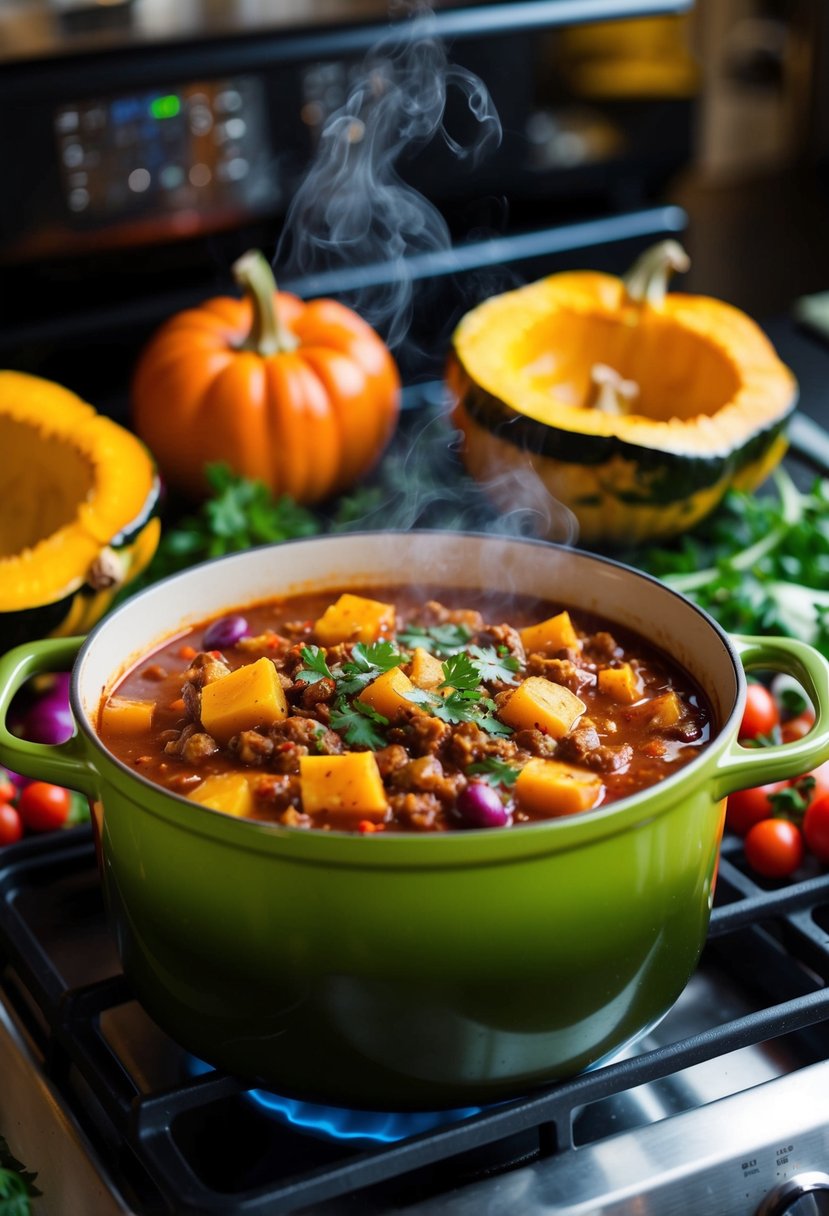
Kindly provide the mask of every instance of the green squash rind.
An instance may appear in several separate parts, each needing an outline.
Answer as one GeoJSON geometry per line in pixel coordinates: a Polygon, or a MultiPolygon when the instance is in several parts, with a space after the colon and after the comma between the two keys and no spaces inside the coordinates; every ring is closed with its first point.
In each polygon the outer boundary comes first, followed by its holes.
{"type": "Polygon", "coordinates": [[[457,398],[452,418],[466,438],[461,452],[468,471],[485,485],[500,463],[520,464],[501,448],[500,461],[495,449],[502,443],[531,464],[554,498],[560,497],[577,517],[582,542],[604,541],[611,544],[650,539],[667,539],[693,526],[714,509],[732,485],[747,490],[755,488],[782,458],[787,446],[786,427],[798,400],[795,389],[787,408],[766,426],[754,429],[740,446],[716,453],[646,447],[614,435],[596,435],[573,431],[527,416],[476,383],[453,351],[448,378],[457,398]],[[555,491],[567,475],[583,481],[583,491],[562,496],[555,491]],[[485,460],[475,453],[486,435],[492,439],[485,460]],[[627,470],[627,477],[620,477],[620,466],[627,470]]]}

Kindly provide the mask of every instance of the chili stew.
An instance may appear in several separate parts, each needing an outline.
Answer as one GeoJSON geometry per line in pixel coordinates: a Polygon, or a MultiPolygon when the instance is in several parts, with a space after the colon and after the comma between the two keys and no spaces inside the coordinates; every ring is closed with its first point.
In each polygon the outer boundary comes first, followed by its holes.
{"type": "Polygon", "coordinates": [[[469,593],[435,588],[424,594],[376,586],[340,595],[317,593],[274,600],[208,621],[165,643],[130,670],[100,705],[98,728],[101,741],[116,757],[151,781],[215,810],[301,829],[426,832],[509,826],[591,810],[655,784],[691,761],[712,737],[712,711],[692,677],[644,638],[587,613],[519,596],[510,601],[507,624],[493,607],[469,607],[469,593]]]}

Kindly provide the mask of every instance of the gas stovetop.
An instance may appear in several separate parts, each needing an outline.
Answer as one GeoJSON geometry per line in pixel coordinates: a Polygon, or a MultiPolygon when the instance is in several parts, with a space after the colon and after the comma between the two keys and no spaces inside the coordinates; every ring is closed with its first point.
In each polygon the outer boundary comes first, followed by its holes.
{"type": "MultiPolygon", "coordinates": [[[[762,888],[743,870],[737,841],[725,841],[709,938],[697,973],[664,1022],[621,1059],[571,1080],[425,1130],[423,1123],[322,1111],[247,1093],[240,1080],[199,1067],[152,1022],[132,996],[106,925],[91,832],[82,828],[9,846],[0,858],[0,1127],[15,1155],[39,1175],[38,1216],[74,1213],[220,1213],[224,1216],[287,1213],[494,1216],[501,1213],[623,1216],[682,1213],[734,1216],[758,1212],[770,1193],[783,1193],[782,1205],[762,1212],[788,1211],[785,1187],[818,1185],[829,1158],[829,873],[793,885],[762,888]],[[294,1125],[272,1106],[289,1107],[294,1125]]],[[[822,1212],[816,1190],[804,1211],[822,1212]]]]}
{"type": "MultiPolygon", "coordinates": [[[[667,1018],[624,1056],[587,1074],[482,1111],[413,1122],[297,1107],[266,1096],[249,1094],[241,1080],[204,1069],[156,1027],[132,996],[107,927],[90,829],[78,828],[7,847],[0,852],[0,1130],[15,1155],[38,1174],[37,1216],[162,1216],[167,1213],[236,1216],[314,1213],[323,1216],[703,1216],[777,1216],[789,1210],[813,1216],[828,1209],[829,1174],[829,871],[792,885],[759,885],[743,868],[740,842],[725,839],[709,936],[698,970],[667,1018]]],[[[827,352],[782,321],[770,331],[782,357],[798,369],[802,402],[792,433],[795,448],[820,470],[829,470],[829,447],[814,423],[826,423],[827,352]]],[[[548,258],[562,251],[560,231],[492,243],[415,270],[445,283],[470,260],[481,270],[532,278],[549,271],[548,258]]],[[[596,247],[626,266],[630,245],[682,226],[675,208],[657,212],[576,227],[583,248],[567,256],[593,262],[596,247]]],[[[428,397],[438,365],[426,367],[411,393],[420,406],[428,397]]],[[[429,330],[420,349],[443,349],[429,330]]],[[[412,408],[405,413],[417,429],[425,414],[412,408]]],[[[462,302],[468,306],[474,291],[464,279],[462,302]]],[[[449,332],[443,312],[435,325],[449,332]]]]}

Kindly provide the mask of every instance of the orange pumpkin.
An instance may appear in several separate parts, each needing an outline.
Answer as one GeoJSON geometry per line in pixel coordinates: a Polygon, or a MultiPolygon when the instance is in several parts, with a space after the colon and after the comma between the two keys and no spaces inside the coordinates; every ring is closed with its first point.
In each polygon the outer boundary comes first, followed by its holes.
{"type": "Polygon", "coordinates": [[[152,452],[169,486],[191,497],[205,495],[204,465],[223,461],[239,474],[262,481],[277,495],[287,494],[300,503],[315,503],[352,485],[376,463],[390,436],[399,413],[400,381],[395,361],[377,333],[353,311],[330,298],[306,302],[277,290],[269,264],[261,254],[252,250],[234,263],[234,275],[245,291],[242,299],[219,297],[176,315],[163,325],[141,354],[132,385],[133,426],[152,452]]]}

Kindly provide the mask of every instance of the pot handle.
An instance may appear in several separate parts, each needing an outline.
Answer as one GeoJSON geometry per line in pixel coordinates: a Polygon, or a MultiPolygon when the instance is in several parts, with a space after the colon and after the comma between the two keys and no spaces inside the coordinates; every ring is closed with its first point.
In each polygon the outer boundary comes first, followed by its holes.
{"type": "Polygon", "coordinates": [[[8,710],[14,695],[31,676],[44,673],[69,670],[85,637],[44,640],[21,645],[9,651],[0,658],[0,763],[26,776],[75,789],[92,798],[98,794],[98,776],[85,756],[85,739],[77,732],[62,744],[42,744],[20,739],[9,731],[6,722],[8,710]]]}
{"type": "Polygon", "coordinates": [[[794,638],[732,635],[731,639],[745,670],[770,670],[790,675],[800,683],[815,708],[816,718],[812,729],[801,739],[787,743],[753,748],[743,746],[734,738],[720,759],[714,779],[714,796],[719,799],[739,790],[781,779],[800,776],[829,759],[829,662],[811,645],[794,638]]]}

